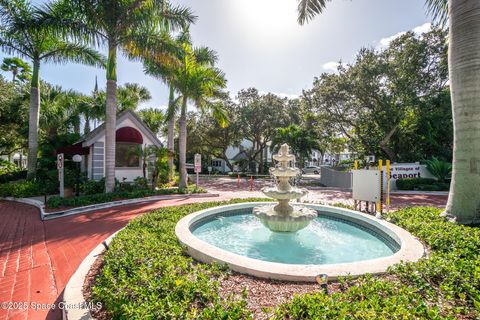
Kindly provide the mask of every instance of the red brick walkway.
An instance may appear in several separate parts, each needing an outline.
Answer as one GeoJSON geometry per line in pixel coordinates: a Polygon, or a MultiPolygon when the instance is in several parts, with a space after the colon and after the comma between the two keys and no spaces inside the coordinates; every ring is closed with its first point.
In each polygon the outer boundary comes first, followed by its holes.
{"type": "MultiPolygon", "coordinates": [[[[61,319],[61,310],[52,310],[45,306],[39,305],[37,310],[32,309],[32,304],[53,304],[60,301],[66,284],[84,258],[93,248],[110,235],[126,225],[128,221],[141,214],[160,207],[202,202],[224,200],[233,197],[258,196],[258,192],[242,192],[238,189],[237,192],[225,192],[218,198],[180,198],[144,204],[123,206],[80,215],[71,216],[43,222],[39,218],[39,214],[36,208],[28,205],[0,200],[0,302],[27,303],[29,307],[21,311],[15,303],[10,310],[1,309],[6,305],[0,305],[0,320],[13,319],[61,319]]],[[[446,203],[446,196],[404,195],[396,195],[392,200],[392,208],[407,205],[428,205],[441,206],[446,203]]],[[[329,191],[323,190],[323,200],[334,202],[345,200],[349,197],[349,192],[329,191]]]]}
{"type": "Polygon", "coordinates": [[[11,319],[61,319],[61,309],[51,310],[46,306],[38,306],[38,310],[34,310],[31,304],[51,304],[59,302],[66,284],[87,254],[104,239],[127,224],[132,219],[140,214],[153,210],[160,207],[200,202],[217,201],[222,198],[190,198],[186,197],[144,204],[132,205],[102,210],[97,212],[73,216],[42,222],[39,218],[39,213],[37,209],[31,206],[14,202],[0,201],[0,303],[5,302],[28,304],[28,308],[21,310],[17,304],[10,305],[11,309],[5,311],[5,305],[0,306],[0,320],[11,319]]]}

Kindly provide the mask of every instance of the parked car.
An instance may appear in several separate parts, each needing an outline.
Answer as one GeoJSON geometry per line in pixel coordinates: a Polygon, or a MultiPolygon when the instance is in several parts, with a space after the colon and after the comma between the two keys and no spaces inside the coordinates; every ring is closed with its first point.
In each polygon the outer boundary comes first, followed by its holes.
{"type": "Polygon", "coordinates": [[[320,172],[320,167],[316,166],[310,166],[303,168],[302,171],[303,174],[319,174],[320,172]]]}

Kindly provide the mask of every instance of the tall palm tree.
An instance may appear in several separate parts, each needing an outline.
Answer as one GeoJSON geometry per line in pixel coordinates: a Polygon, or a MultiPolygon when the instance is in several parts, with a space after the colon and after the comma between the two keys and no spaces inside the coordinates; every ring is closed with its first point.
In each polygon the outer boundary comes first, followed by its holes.
{"type": "Polygon", "coordinates": [[[169,32],[194,22],[195,18],[188,8],[174,7],[166,0],[62,0],[60,8],[68,8],[70,13],[61,17],[53,15],[45,21],[53,28],[58,28],[57,19],[63,18],[64,25],[67,21],[70,28],[65,28],[65,33],[79,39],[83,39],[93,45],[101,46],[105,45],[108,49],[106,80],[106,115],[105,119],[106,127],[105,150],[105,192],[112,192],[114,188],[115,176],[115,141],[117,98],[117,52],[121,51],[129,58],[134,60],[155,55],[155,59],[164,63],[174,63],[171,53],[178,49],[172,40],[169,32]]]}
{"type": "Polygon", "coordinates": [[[40,82],[39,71],[42,62],[64,63],[69,62],[81,63],[89,65],[103,66],[103,57],[94,50],[81,44],[64,41],[49,29],[42,26],[41,18],[37,13],[37,9],[25,0],[0,0],[0,49],[8,54],[15,54],[30,60],[33,66],[33,73],[31,79],[29,120],[28,147],[28,177],[32,178],[36,175],[38,144],[38,128],[40,108],[40,82]]]}
{"type": "Polygon", "coordinates": [[[183,45],[185,53],[180,67],[175,69],[172,83],[180,95],[181,100],[180,115],[178,123],[179,127],[179,151],[180,175],[179,188],[186,188],[188,185],[188,179],[186,167],[187,132],[186,123],[187,106],[189,101],[192,101],[198,109],[202,111],[211,110],[215,118],[224,126],[226,123],[226,118],[223,112],[221,104],[213,100],[220,95],[222,90],[226,85],[226,81],[224,73],[219,69],[204,63],[198,63],[194,50],[187,44],[183,45]]]}
{"type": "MultiPolygon", "coordinates": [[[[444,215],[450,217],[463,224],[480,223],[480,161],[480,18],[480,0],[426,0],[427,8],[434,18],[442,22],[448,21],[449,27],[449,68],[454,130],[454,141],[452,181],[447,205],[444,215]]],[[[298,7],[299,14],[298,18],[300,25],[322,12],[329,0],[300,0],[298,7]]]]}
{"type": "MultiPolygon", "coordinates": [[[[175,88],[173,82],[175,75],[175,67],[181,68],[181,66],[175,66],[160,64],[150,61],[147,59],[144,64],[146,73],[155,77],[163,81],[169,88],[169,98],[166,121],[168,121],[167,138],[168,161],[169,173],[169,180],[172,181],[174,176],[174,159],[175,147],[174,143],[175,125],[176,116],[181,106],[179,102],[181,100],[175,98],[175,88]]],[[[213,51],[206,47],[200,47],[193,50],[197,63],[209,65],[214,65],[218,59],[217,54],[213,51]]],[[[192,44],[189,28],[185,28],[177,37],[176,42],[181,46],[185,44],[190,45],[192,44]]],[[[182,62],[186,53],[184,49],[177,52],[177,58],[182,62]]]]}

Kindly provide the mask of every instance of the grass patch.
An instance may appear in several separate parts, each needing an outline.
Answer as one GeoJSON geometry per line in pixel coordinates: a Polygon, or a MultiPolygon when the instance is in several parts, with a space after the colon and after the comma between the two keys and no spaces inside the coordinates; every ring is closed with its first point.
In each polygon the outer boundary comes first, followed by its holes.
{"type": "MultiPolygon", "coordinates": [[[[432,249],[430,257],[415,263],[400,264],[391,268],[388,275],[381,277],[364,276],[357,279],[342,279],[339,291],[329,295],[319,292],[295,296],[290,302],[277,307],[272,316],[276,319],[451,319],[457,318],[476,319],[480,311],[480,229],[457,225],[446,222],[439,217],[440,210],[431,208],[402,209],[388,215],[388,219],[413,233],[432,249]]],[[[228,274],[227,270],[217,265],[208,265],[194,262],[192,258],[186,255],[176,239],[174,229],[178,220],[186,215],[199,210],[223,204],[217,202],[160,209],[133,220],[113,241],[104,259],[104,267],[93,289],[94,300],[103,302],[110,316],[115,319],[252,319],[252,313],[248,310],[245,297],[220,297],[218,291],[220,278],[228,274]]]]}

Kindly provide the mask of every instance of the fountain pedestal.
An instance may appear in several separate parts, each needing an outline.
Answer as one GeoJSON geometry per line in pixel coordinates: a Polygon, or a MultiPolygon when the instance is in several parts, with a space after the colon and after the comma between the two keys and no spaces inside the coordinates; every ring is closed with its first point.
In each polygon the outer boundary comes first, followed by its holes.
{"type": "Polygon", "coordinates": [[[289,145],[283,144],[280,148],[279,153],[273,156],[274,160],[278,161],[279,167],[271,169],[271,173],[279,180],[277,187],[262,189],[262,192],[269,197],[278,200],[278,205],[267,205],[253,208],[253,214],[258,217],[263,224],[272,231],[279,232],[295,232],[304,228],[317,216],[317,212],[300,205],[290,206],[289,201],[293,199],[298,199],[306,195],[308,190],[292,187],[289,182],[290,178],[295,177],[300,170],[288,164],[295,159],[295,156],[289,153],[289,145]]]}

